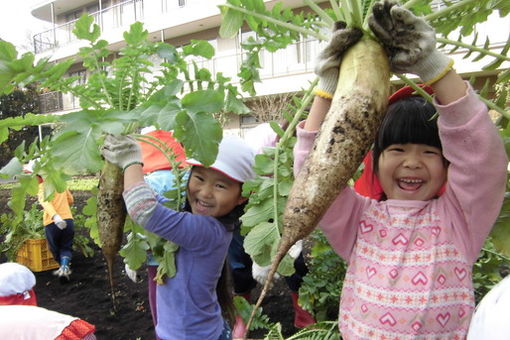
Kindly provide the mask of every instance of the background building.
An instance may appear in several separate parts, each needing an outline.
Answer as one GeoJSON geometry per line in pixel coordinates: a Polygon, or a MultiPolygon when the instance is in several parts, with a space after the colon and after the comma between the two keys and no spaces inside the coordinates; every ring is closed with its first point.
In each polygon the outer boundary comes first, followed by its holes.
{"type": "MultiPolygon", "coordinates": [[[[101,38],[110,42],[109,48],[113,51],[118,50],[123,44],[122,34],[135,21],[143,22],[153,41],[164,41],[178,47],[186,44],[192,39],[207,40],[216,48],[216,55],[210,60],[197,60],[199,66],[206,67],[214,73],[221,72],[235,81],[243,57],[241,43],[254,32],[243,32],[234,39],[225,39],[218,36],[221,19],[218,5],[223,4],[225,0],[48,0],[37,5],[31,12],[34,17],[52,23],[53,28],[33,35],[36,57],[48,57],[52,60],[58,61],[74,56],[84,43],[77,40],[72,33],[76,20],[84,13],[90,13],[102,30],[101,38]]],[[[304,39],[276,53],[263,52],[260,59],[263,67],[260,74],[262,82],[256,85],[257,97],[248,99],[249,104],[260,109],[257,111],[272,110],[277,114],[278,106],[274,104],[289,98],[287,94],[299,91],[314,79],[313,68],[315,59],[322,46],[318,40],[304,39]]],[[[494,15],[475,31],[482,48],[485,36],[490,33],[491,48],[498,52],[507,41],[510,30],[510,23],[508,19],[494,15]]],[[[73,96],[55,92],[41,94],[41,113],[64,113],[78,109],[78,103],[73,96]]],[[[483,86],[486,79],[493,77],[496,71],[481,71],[483,65],[487,64],[486,60],[475,62],[462,59],[464,51],[458,50],[452,57],[456,59],[456,70],[466,77],[477,76],[476,86],[483,86]]],[[[270,112],[263,117],[233,115],[225,127],[229,132],[244,135],[244,130],[252,127],[265,118],[270,118],[274,115],[270,112]]],[[[71,67],[69,75],[79,75],[82,82],[88,77],[80,62],[71,67]]],[[[303,5],[303,0],[282,0],[286,5],[298,9],[303,5]]],[[[277,1],[265,1],[270,7],[277,1]]]]}

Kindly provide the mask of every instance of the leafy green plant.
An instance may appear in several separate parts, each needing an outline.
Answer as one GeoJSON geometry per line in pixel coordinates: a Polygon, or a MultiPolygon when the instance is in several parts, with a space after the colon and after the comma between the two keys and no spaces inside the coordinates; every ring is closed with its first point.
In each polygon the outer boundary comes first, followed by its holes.
{"type": "Polygon", "coordinates": [[[94,255],[94,250],[91,246],[91,238],[87,236],[88,232],[88,228],[85,227],[86,218],[76,207],[72,206],[71,210],[73,217],[74,227],[75,233],[73,241],[73,248],[75,251],[78,250],[86,257],[90,257],[94,255]]]}
{"type": "MultiPolygon", "coordinates": [[[[294,134],[296,125],[302,118],[313,97],[310,89],[304,92],[303,98],[294,97],[292,102],[282,114],[290,123],[285,131],[275,122],[270,122],[272,128],[280,138],[275,147],[265,147],[263,153],[256,156],[254,168],[257,176],[254,180],[247,181],[243,186],[243,195],[250,198],[245,209],[245,213],[241,218],[242,224],[241,233],[247,235],[244,241],[244,249],[253,259],[257,263],[262,266],[269,265],[276,251],[276,247],[281,238],[282,224],[282,214],[293,179],[292,167],[293,163],[292,149],[295,142],[294,134]]],[[[283,275],[291,275],[294,271],[293,260],[287,255],[280,265],[279,272],[283,275]]]]}
{"type": "Polygon", "coordinates": [[[311,258],[309,262],[309,273],[303,278],[303,282],[299,290],[299,303],[305,309],[312,312],[317,321],[336,320],[338,316],[338,305],[344,277],[346,272],[346,264],[333,250],[320,230],[316,230],[310,235],[310,239],[313,243],[311,251],[311,258]]]}
{"type": "Polygon", "coordinates": [[[193,64],[192,73],[188,69],[189,58],[197,56],[211,58],[215,52],[210,44],[204,41],[194,41],[180,50],[166,43],[149,41],[147,32],[138,21],[124,35],[127,45],[119,51],[119,58],[108,61],[112,52],[107,49],[108,42],[99,39],[100,33],[91,16],[84,16],[77,21],[74,32],[78,38],[88,41],[90,46],[81,48],[78,54],[88,73],[87,81],[83,84],[76,83],[76,77],[64,77],[65,73],[75,61],[71,59],[53,65],[45,58],[33,65],[34,57],[30,52],[18,57],[13,45],[4,41],[0,42],[0,92],[7,93],[17,86],[35,82],[41,87],[72,94],[80,100],[81,110],[60,116],[50,115],[41,116],[29,115],[0,121],[0,143],[8,137],[9,129],[16,129],[24,126],[60,122],[63,126],[58,133],[44,141],[39,146],[32,144],[27,151],[21,149],[16,155],[18,161],[1,170],[4,175],[20,174],[20,162],[39,157],[37,172],[43,175],[48,185],[59,191],[63,189],[63,177],[86,171],[94,173],[104,164],[98,151],[105,133],[134,133],[141,127],[153,125],[166,130],[174,130],[174,136],[184,145],[188,156],[198,159],[209,165],[214,161],[222,134],[222,128],[212,115],[221,112],[247,113],[247,109],[242,102],[235,86],[229,83],[230,79],[219,73],[214,76],[206,69],[202,69],[193,64]],[[157,72],[150,68],[156,66],[149,61],[149,56],[156,56],[162,59],[157,72]],[[147,77],[154,72],[154,77],[147,77]]]}
{"type": "Polygon", "coordinates": [[[33,239],[45,239],[45,233],[42,221],[43,212],[36,204],[32,204],[31,208],[23,212],[23,222],[12,227],[12,222],[13,218],[12,213],[5,213],[0,216],[0,225],[1,234],[4,235],[4,239],[0,246],[0,252],[5,254],[9,261],[15,261],[17,252],[26,240],[33,239]]]}
{"type": "MultiPolygon", "coordinates": [[[[20,222],[20,212],[24,207],[26,194],[35,190],[36,182],[33,175],[21,173],[21,164],[31,159],[39,159],[33,172],[43,176],[48,189],[46,196],[55,191],[63,191],[71,175],[97,172],[104,164],[99,152],[105,134],[136,134],[141,127],[152,125],[162,129],[174,131],[174,137],[185,146],[187,156],[198,159],[205,165],[212,164],[217,154],[218,144],[222,137],[222,128],[216,118],[226,111],[239,114],[248,112],[235,86],[222,73],[212,74],[208,69],[200,68],[192,59],[196,57],[212,58],[215,50],[208,42],[194,40],[180,49],[166,43],[149,41],[147,32],[139,22],[133,24],[124,35],[126,45],[119,50],[117,58],[112,58],[113,51],[108,50],[109,43],[100,39],[100,30],[91,16],[82,16],[76,23],[74,33],[78,38],[87,42],[87,46],[80,48],[78,56],[87,72],[87,79],[85,83],[76,82],[77,77],[65,77],[67,70],[78,61],[72,59],[52,64],[45,58],[34,64],[34,54],[26,53],[19,57],[13,45],[4,41],[0,42],[0,93],[8,93],[16,86],[35,83],[40,87],[71,94],[79,99],[81,110],[60,116],[50,115],[41,116],[29,115],[0,121],[0,143],[7,138],[10,130],[45,123],[57,123],[61,126],[55,134],[27,147],[23,145],[16,150],[16,157],[0,171],[5,176],[18,175],[19,181],[13,189],[10,204],[15,213],[14,224],[20,222]],[[158,58],[163,61],[156,65],[151,61],[158,58]]],[[[84,211],[89,217],[85,223],[93,240],[102,246],[102,241],[107,240],[97,227],[96,213],[104,211],[104,207],[97,208],[97,198],[90,198],[84,211]]],[[[169,245],[165,244],[161,253],[166,255],[169,245]]],[[[129,239],[136,242],[138,233],[134,233],[129,239]]],[[[139,250],[131,252],[126,250],[126,254],[140,254],[139,250]]],[[[128,224],[126,231],[137,228],[128,224]]],[[[154,252],[161,248],[156,243],[154,252]]],[[[160,263],[169,263],[165,257],[160,263]]],[[[171,271],[168,264],[164,272],[171,271]]],[[[138,257],[134,262],[141,262],[138,257]]]]}

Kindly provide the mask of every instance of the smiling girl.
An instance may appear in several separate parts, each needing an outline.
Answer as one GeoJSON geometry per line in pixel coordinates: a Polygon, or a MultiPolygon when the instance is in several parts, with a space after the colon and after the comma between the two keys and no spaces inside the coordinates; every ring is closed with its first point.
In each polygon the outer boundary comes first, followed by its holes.
{"type": "Polygon", "coordinates": [[[184,340],[188,339],[219,340],[231,339],[230,326],[221,313],[230,321],[234,318],[231,302],[217,294],[217,287],[226,269],[225,261],[233,230],[237,225],[247,198],[241,196],[243,182],[254,177],[252,166],[255,157],[252,149],[239,138],[232,136],[225,136],[220,144],[216,160],[212,166],[205,168],[200,162],[193,160],[187,161],[192,167],[187,189],[186,212],[178,212],[163,206],[164,198],[155,194],[143,180],[142,159],[139,145],[132,137],[107,135],[102,151],[105,159],[124,169],[124,198],[128,212],[132,219],[149,231],[175,243],[180,246],[176,254],[176,275],[157,287],[157,322],[156,333],[160,339],[184,340]]]}
{"type": "MultiPolygon", "coordinates": [[[[415,74],[430,85],[435,93],[433,105],[415,94],[408,87],[395,95],[375,139],[373,153],[374,172],[384,192],[378,200],[358,195],[353,188],[346,186],[328,209],[319,224],[332,247],[348,264],[341,295],[339,315],[339,327],[343,339],[435,339],[465,339],[474,307],[472,267],[487,236],[499,213],[504,196],[508,160],[500,137],[487,112],[487,108],[474,91],[453,69],[450,59],[435,49],[435,31],[421,19],[390,1],[374,4],[370,28],[385,46],[393,72],[415,74]]],[[[319,88],[307,120],[298,125],[294,172],[299,171],[306,156],[309,152],[331,102],[329,98],[322,96],[324,89],[319,88]]],[[[323,79],[331,74],[323,71],[319,85],[328,83],[323,79]]]]}

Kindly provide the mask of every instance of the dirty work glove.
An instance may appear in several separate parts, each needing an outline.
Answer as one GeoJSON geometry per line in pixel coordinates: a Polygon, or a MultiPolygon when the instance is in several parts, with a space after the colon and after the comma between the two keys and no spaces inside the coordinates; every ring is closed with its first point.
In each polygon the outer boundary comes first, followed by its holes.
{"type": "Polygon", "coordinates": [[[436,45],[435,30],[425,22],[425,20],[416,16],[409,11],[396,5],[393,1],[386,0],[373,5],[373,12],[369,19],[369,26],[373,32],[383,45],[389,57],[390,66],[392,71],[396,73],[409,73],[417,75],[427,84],[431,84],[440,79],[453,67],[453,60],[437,50],[436,45]]]}
{"type": "Polygon", "coordinates": [[[136,270],[131,269],[128,265],[129,264],[125,264],[125,270],[126,274],[130,280],[136,283],[140,282],[140,278],[136,270]]]}
{"type": "Polygon", "coordinates": [[[336,89],[338,80],[340,63],[343,53],[360,39],[362,35],[362,31],[357,28],[346,28],[346,24],[339,21],[335,23],[331,38],[328,44],[320,53],[316,62],[314,71],[317,76],[319,76],[319,82],[317,87],[314,92],[318,95],[322,97],[331,99],[336,89]]]}
{"type": "Polygon", "coordinates": [[[62,219],[60,215],[56,214],[55,214],[52,219],[55,224],[58,228],[62,230],[66,228],[67,226],[67,225],[66,221],[62,219]]]}
{"type": "MultiPolygon", "coordinates": [[[[263,285],[264,285],[269,273],[271,266],[272,265],[264,266],[260,266],[254,261],[253,260],[252,269],[252,277],[259,283],[263,285]]],[[[273,281],[280,278],[280,275],[277,273],[275,273],[273,281]]],[[[271,285],[270,289],[272,287],[272,283],[271,285]]]]}
{"type": "Polygon", "coordinates": [[[133,164],[143,164],[142,159],[141,148],[135,139],[130,136],[116,136],[109,134],[106,135],[104,143],[101,149],[101,153],[106,160],[118,166],[124,170],[129,166],[133,164]]]}
{"type": "Polygon", "coordinates": [[[289,249],[288,254],[288,255],[294,259],[295,259],[301,254],[303,247],[303,240],[299,240],[289,249]]]}

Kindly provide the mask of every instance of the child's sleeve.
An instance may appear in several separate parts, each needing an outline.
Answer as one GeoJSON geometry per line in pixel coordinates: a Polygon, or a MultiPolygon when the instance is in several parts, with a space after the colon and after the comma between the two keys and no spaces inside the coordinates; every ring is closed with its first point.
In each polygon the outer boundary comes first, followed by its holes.
{"type": "Polygon", "coordinates": [[[163,205],[159,204],[155,207],[153,214],[144,226],[145,229],[165,239],[173,242],[184,248],[191,250],[209,249],[211,245],[216,243],[224,238],[225,228],[216,218],[208,216],[197,215],[186,212],[178,212],[163,205]]]}
{"type": "Polygon", "coordinates": [[[508,161],[502,141],[495,126],[489,117],[486,106],[478,97],[469,84],[467,86],[466,95],[458,100],[445,106],[435,104],[440,114],[438,124],[445,158],[450,162],[448,170],[447,187],[446,192],[441,198],[445,203],[445,219],[450,221],[455,233],[460,239],[469,260],[475,261],[483,244],[495,221],[501,208],[505,192],[508,161]]]}

